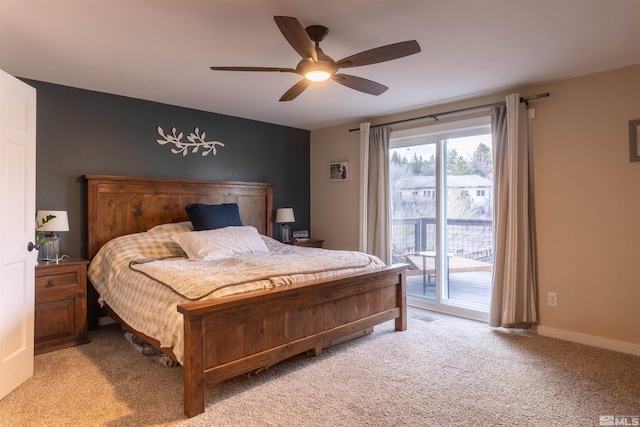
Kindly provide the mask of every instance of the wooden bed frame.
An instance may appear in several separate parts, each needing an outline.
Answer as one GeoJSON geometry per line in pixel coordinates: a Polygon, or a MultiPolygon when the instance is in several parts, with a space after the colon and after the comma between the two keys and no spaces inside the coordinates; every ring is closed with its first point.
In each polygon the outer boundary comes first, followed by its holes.
{"type": "MultiPolygon", "coordinates": [[[[194,302],[180,305],[176,308],[184,317],[184,412],[189,418],[205,411],[205,383],[217,383],[241,374],[267,367],[298,354],[311,350],[317,356],[329,344],[386,321],[395,319],[395,329],[402,332],[407,326],[406,301],[406,265],[396,265],[330,280],[320,280],[294,287],[285,287],[226,297],[210,301],[194,302]]],[[[263,235],[272,236],[273,220],[272,185],[261,183],[231,182],[87,175],[88,253],[90,260],[106,242],[121,235],[145,231],[158,224],[189,220],[184,207],[190,203],[238,203],[243,224],[255,226],[263,235]]],[[[157,341],[129,328],[117,314],[107,310],[109,314],[126,327],[167,354],[172,355],[171,349],[161,348],[157,341]]]]}

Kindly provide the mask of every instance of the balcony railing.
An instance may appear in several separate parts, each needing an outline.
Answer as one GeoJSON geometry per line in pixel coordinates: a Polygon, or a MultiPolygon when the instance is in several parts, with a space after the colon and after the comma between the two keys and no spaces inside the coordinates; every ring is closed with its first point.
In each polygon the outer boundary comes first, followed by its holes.
{"type": "MultiPolygon", "coordinates": [[[[447,219],[447,245],[446,252],[460,257],[491,262],[493,261],[493,229],[491,220],[483,219],[447,219]]],[[[392,245],[395,251],[402,253],[409,253],[435,250],[436,228],[435,218],[398,218],[393,220],[392,229],[392,245]]]]}

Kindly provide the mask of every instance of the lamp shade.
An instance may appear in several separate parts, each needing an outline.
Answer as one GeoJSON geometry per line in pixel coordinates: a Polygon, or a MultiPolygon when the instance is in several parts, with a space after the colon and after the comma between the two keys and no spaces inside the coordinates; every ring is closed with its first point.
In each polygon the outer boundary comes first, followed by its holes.
{"type": "Polygon", "coordinates": [[[295,222],[295,218],[293,208],[278,208],[276,214],[276,223],[290,223],[295,222]]]}
{"type": "Polygon", "coordinates": [[[42,224],[36,231],[49,232],[58,232],[69,231],[69,225],[68,220],[67,211],[54,211],[42,210],[37,212],[36,224],[42,224]],[[43,224],[43,222],[48,216],[53,216],[53,217],[43,224]]]}

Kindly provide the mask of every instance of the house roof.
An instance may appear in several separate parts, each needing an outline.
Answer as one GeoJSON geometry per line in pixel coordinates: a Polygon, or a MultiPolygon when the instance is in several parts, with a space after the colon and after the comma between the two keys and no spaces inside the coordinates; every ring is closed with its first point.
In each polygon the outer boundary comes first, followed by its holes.
{"type": "MultiPolygon", "coordinates": [[[[493,183],[489,180],[483,177],[476,175],[447,175],[447,186],[451,188],[479,188],[492,187],[493,183]]],[[[398,179],[395,188],[403,190],[435,189],[435,176],[411,176],[406,178],[398,179]]]]}

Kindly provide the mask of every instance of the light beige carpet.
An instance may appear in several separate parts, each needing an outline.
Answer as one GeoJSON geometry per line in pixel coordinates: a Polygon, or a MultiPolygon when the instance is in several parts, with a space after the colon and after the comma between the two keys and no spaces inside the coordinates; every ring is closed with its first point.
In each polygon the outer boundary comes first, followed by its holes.
{"type": "Polygon", "coordinates": [[[114,325],[90,333],[90,344],[35,356],[35,376],[0,402],[0,426],[377,426],[599,426],[601,416],[640,416],[640,358],[633,356],[538,336],[528,332],[491,329],[486,324],[410,308],[408,331],[393,332],[393,321],[378,326],[373,334],[329,349],[321,357],[300,356],[250,377],[239,377],[208,388],[205,413],[189,420],[182,414],[182,368],[167,368],[136,351],[114,325]]]}

